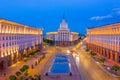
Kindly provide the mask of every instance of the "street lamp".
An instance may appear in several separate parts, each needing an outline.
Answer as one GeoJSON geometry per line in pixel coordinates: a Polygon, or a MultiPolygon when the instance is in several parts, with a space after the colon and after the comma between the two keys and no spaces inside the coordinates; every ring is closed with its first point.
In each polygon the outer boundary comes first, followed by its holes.
{"type": "Polygon", "coordinates": [[[76,53],[76,59],[79,60],[79,57],[76,53]]]}
{"type": "Polygon", "coordinates": [[[110,70],[110,67],[107,67],[108,70],[110,70]]]}
{"type": "Polygon", "coordinates": [[[67,51],[68,55],[70,52],[68,49],[67,51]]]}
{"type": "Polygon", "coordinates": [[[99,64],[98,60],[96,63],[99,64]]]}

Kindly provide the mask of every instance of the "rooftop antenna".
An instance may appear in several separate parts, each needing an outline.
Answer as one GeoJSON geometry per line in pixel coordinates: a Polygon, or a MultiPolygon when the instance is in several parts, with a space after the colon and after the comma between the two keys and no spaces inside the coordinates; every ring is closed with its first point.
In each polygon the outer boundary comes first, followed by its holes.
{"type": "Polygon", "coordinates": [[[63,12],[63,19],[65,19],[65,16],[63,12]]]}
{"type": "Polygon", "coordinates": [[[62,19],[65,23],[65,14],[63,12],[63,17],[62,19]]]}

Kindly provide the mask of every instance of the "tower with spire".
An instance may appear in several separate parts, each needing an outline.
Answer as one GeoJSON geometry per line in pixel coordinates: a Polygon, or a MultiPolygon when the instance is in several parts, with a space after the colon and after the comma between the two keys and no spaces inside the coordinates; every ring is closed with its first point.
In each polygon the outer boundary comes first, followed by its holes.
{"type": "Polygon", "coordinates": [[[61,21],[59,30],[69,30],[68,27],[68,25],[66,21],[65,20],[65,16],[63,14],[62,23],[61,21]]]}

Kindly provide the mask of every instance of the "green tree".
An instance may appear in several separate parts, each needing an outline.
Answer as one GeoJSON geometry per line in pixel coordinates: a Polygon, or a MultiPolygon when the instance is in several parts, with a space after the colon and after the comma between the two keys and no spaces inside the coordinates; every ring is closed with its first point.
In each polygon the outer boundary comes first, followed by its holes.
{"type": "Polygon", "coordinates": [[[30,55],[34,55],[36,53],[34,52],[30,52],[30,55]]]}
{"type": "Polygon", "coordinates": [[[98,58],[99,63],[100,62],[104,62],[103,63],[105,62],[105,58],[98,58]]]}
{"type": "Polygon", "coordinates": [[[54,41],[52,40],[47,39],[43,39],[43,42],[48,43],[50,45],[54,45],[54,41]]]}
{"type": "Polygon", "coordinates": [[[112,66],[111,70],[117,71],[120,70],[120,67],[116,65],[115,65],[113,66],[112,66]]]}
{"type": "Polygon", "coordinates": [[[21,74],[22,73],[18,71],[14,74],[16,74],[16,76],[20,76],[21,74]]]}
{"type": "Polygon", "coordinates": [[[35,75],[33,76],[37,79],[35,80],[41,80],[41,76],[39,75],[35,75]]]}
{"type": "Polygon", "coordinates": [[[88,52],[89,52],[89,51],[88,47],[85,51],[88,52]]]}
{"type": "Polygon", "coordinates": [[[90,50],[90,54],[91,56],[95,56],[97,54],[95,52],[91,51],[90,50]]]}
{"type": "Polygon", "coordinates": [[[28,70],[29,68],[29,66],[27,65],[23,65],[23,66],[20,70],[22,73],[28,70]]]}
{"type": "Polygon", "coordinates": [[[25,71],[24,75],[27,76],[28,76],[28,71],[25,71]]]}
{"type": "Polygon", "coordinates": [[[31,80],[32,80],[32,76],[28,76],[28,79],[31,80]]]}
{"type": "Polygon", "coordinates": [[[24,70],[25,71],[29,69],[29,66],[27,65],[23,65],[23,67],[22,67],[24,70]]]}
{"type": "Polygon", "coordinates": [[[25,70],[22,68],[24,67],[20,68],[20,71],[23,73],[25,70]]]}
{"type": "Polygon", "coordinates": [[[9,78],[11,80],[17,80],[17,77],[14,75],[10,75],[9,78]]]}

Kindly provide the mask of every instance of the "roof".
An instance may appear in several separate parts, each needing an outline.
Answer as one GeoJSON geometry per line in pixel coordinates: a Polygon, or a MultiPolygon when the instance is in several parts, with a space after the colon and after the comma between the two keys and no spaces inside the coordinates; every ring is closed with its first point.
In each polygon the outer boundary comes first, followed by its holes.
{"type": "Polygon", "coordinates": [[[58,34],[58,32],[49,32],[46,34],[58,34]]]}
{"type": "MultiPolygon", "coordinates": [[[[21,27],[30,27],[31,28],[37,29],[37,28],[35,28],[31,26],[28,26],[23,24],[20,24],[21,23],[14,22],[6,19],[0,18],[0,21],[2,23],[3,22],[3,23],[8,23],[8,24],[16,25],[16,26],[21,26],[21,27]]],[[[38,28],[38,29],[40,29],[38,28]]],[[[42,29],[42,28],[41,29],[42,29]]]]}
{"type": "Polygon", "coordinates": [[[12,22],[12,21],[6,19],[0,18],[0,22],[3,22],[12,24],[16,25],[25,26],[22,24],[20,24],[16,22],[12,22]]]}
{"type": "Polygon", "coordinates": [[[70,32],[73,34],[79,34],[76,32],[70,32]]]}
{"type": "Polygon", "coordinates": [[[104,28],[111,27],[115,26],[120,25],[120,22],[112,24],[108,24],[106,25],[95,27],[87,28],[88,30],[93,29],[104,28]]]}

